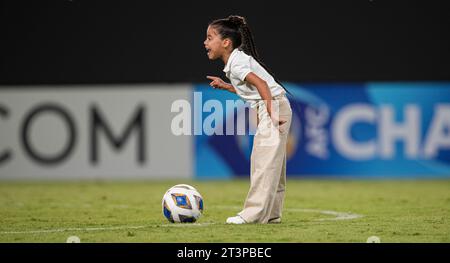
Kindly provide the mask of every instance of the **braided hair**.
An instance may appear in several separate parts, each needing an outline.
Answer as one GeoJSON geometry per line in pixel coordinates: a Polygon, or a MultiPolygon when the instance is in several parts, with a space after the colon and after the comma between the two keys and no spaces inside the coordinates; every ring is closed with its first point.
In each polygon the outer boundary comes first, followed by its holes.
{"type": "Polygon", "coordinates": [[[274,80],[290,94],[290,93],[283,85],[275,76],[271,70],[264,64],[258,54],[254,40],[253,35],[244,17],[235,15],[230,15],[229,17],[222,19],[218,19],[213,21],[208,25],[216,29],[219,34],[224,38],[228,38],[231,40],[233,49],[237,48],[255,59],[274,79],[274,80]]]}

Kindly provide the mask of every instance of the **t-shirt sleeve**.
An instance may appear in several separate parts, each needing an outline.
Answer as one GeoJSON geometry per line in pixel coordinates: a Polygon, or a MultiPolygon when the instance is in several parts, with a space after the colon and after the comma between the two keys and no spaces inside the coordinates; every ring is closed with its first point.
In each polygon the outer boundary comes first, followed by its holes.
{"type": "Polygon", "coordinates": [[[233,75],[233,76],[241,81],[245,81],[246,76],[251,72],[252,72],[250,66],[250,56],[246,55],[247,54],[243,54],[241,55],[236,57],[233,62],[231,66],[231,75],[233,75]]]}

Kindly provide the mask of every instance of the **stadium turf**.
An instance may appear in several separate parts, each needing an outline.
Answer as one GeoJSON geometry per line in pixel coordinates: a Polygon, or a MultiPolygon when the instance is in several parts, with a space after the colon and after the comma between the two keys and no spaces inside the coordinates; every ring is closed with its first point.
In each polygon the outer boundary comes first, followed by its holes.
{"type": "Polygon", "coordinates": [[[450,180],[359,181],[341,180],[288,180],[284,213],[282,224],[259,225],[255,224],[239,225],[225,225],[225,219],[239,212],[247,193],[249,181],[245,180],[225,181],[179,181],[111,182],[0,182],[0,242],[65,242],[69,236],[78,236],[82,242],[365,242],[369,236],[378,236],[382,242],[450,242],[450,180]],[[161,210],[161,199],[166,190],[171,186],[179,183],[187,183],[196,187],[203,196],[205,208],[204,214],[196,224],[171,224],[163,216],[161,210]]]}

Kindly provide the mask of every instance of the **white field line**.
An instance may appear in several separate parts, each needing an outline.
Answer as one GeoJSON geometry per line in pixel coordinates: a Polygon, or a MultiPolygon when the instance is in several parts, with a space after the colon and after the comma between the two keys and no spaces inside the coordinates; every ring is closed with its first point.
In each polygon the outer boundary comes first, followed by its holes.
{"type": "Polygon", "coordinates": [[[0,232],[0,234],[30,234],[51,233],[63,232],[76,231],[97,231],[114,230],[135,229],[139,229],[144,228],[150,226],[116,226],[112,227],[98,227],[76,228],[65,228],[49,229],[39,230],[17,231],[4,231],[0,232]]]}
{"type": "MultiPolygon", "coordinates": [[[[292,208],[285,208],[284,211],[296,212],[313,213],[317,213],[334,216],[335,217],[317,219],[314,221],[331,221],[344,220],[348,220],[355,219],[363,217],[363,215],[356,214],[348,212],[340,212],[329,210],[312,209],[292,208]]],[[[237,210],[242,209],[242,207],[236,206],[215,206],[222,209],[230,209],[237,210]]]]}
{"type": "Polygon", "coordinates": [[[329,210],[308,209],[297,209],[293,208],[291,209],[287,209],[287,211],[298,212],[320,213],[322,214],[335,216],[334,217],[317,219],[314,221],[331,221],[344,220],[348,220],[355,219],[363,217],[363,215],[351,213],[349,212],[340,212],[329,210]]]}
{"type": "MultiPolygon", "coordinates": [[[[0,231],[0,234],[30,234],[53,233],[75,231],[103,231],[137,229],[156,227],[197,227],[211,225],[215,223],[194,223],[192,224],[166,224],[158,225],[136,226],[122,226],[100,227],[73,228],[64,228],[50,229],[36,230],[14,231],[0,231]]],[[[312,209],[290,208],[285,208],[284,211],[298,212],[317,213],[334,216],[330,218],[323,218],[314,220],[317,221],[327,221],[348,220],[355,219],[363,217],[363,215],[356,214],[348,212],[340,212],[329,210],[312,209]]],[[[238,210],[242,208],[238,206],[216,206],[216,208],[238,210]]]]}
{"type": "Polygon", "coordinates": [[[86,231],[99,231],[122,230],[135,229],[163,227],[196,227],[210,225],[215,223],[193,223],[191,224],[166,224],[158,225],[136,226],[120,226],[102,227],[98,227],[76,228],[64,228],[50,229],[38,230],[16,231],[0,231],[0,234],[30,234],[53,233],[63,232],[86,231]]]}

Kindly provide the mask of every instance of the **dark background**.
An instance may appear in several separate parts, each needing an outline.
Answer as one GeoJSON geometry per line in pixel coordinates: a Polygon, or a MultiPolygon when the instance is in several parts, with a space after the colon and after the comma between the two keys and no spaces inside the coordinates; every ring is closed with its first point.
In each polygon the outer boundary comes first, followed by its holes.
{"type": "Polygon", "coordinates": [[[374,0],[342,1],[208,1],[113,1],[63,0],[37,1],[2,1],[0,21],[1,37],[1,52],[0,85],[68,84],[95,83],[206,82],[205,75],[209,74],[222,76],[222,61],[211,62],[207,58],[203,44],[208,21],[234,14],[245,16],[253,31],[258,50],[265,63],[274,71],[280,80],[298,82],[322,81],[403,81],[450,80],[450,13],[444,1],[386,1],[374,0]]]}

